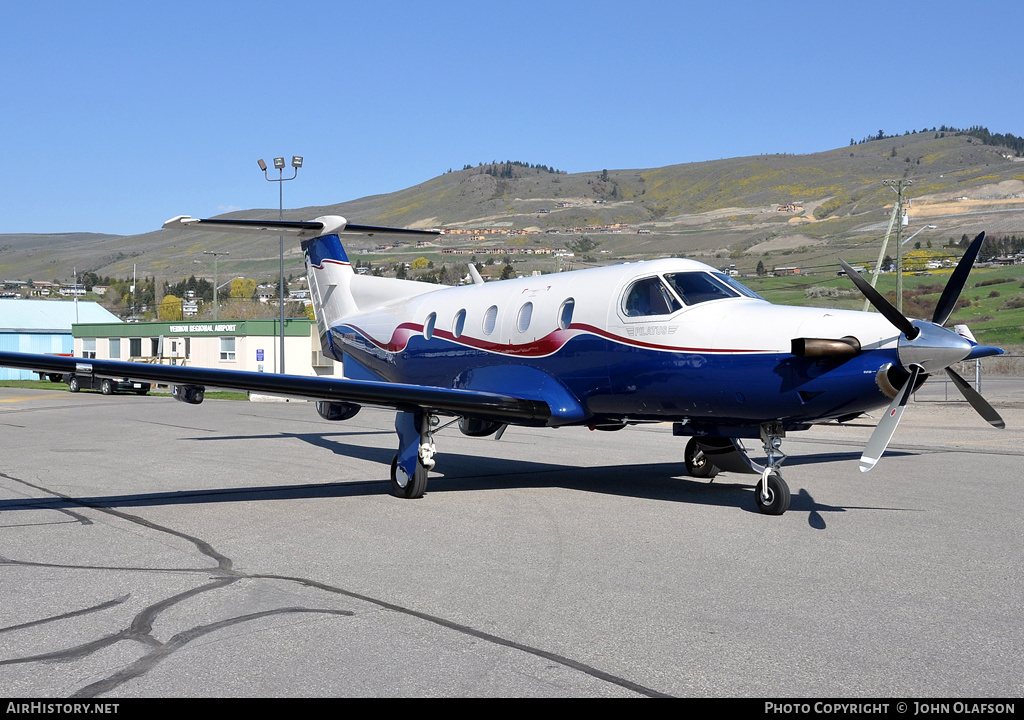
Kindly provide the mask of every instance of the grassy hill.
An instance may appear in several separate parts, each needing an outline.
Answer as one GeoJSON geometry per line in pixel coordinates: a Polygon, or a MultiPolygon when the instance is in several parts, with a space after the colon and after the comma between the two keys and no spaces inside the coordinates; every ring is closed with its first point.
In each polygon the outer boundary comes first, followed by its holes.
{"type": "MultiPolygon", "coordinates": [[[[446,234],[435,248],[398,247],[377,252],[375,238],[350,243],[351,254],[362,261],[387,264],[424,257],[438,266],[459,261],[441,253],[442,247],[563,247],[586,235],[593,249],[571,261],[573,267],[665,256],[690,256],[716,266],[733,265],[742,273],[752,273],[756,267],[799,266],[805,270],[800,281],[778,279],[795,287],[814,281],[814,272],[833,279],[838,255],[853,263],[874,264],[896,194],[881,181],[901,178],[914,181],[909,189],[911,233],[928,223],[938,227],[921,233],[917,239],[941,247],[980,232],[1024,235],[1024,163],[1011,148],[984,144],[976,135],[932,130],[872,140],[809,155],[764,155],[642,169],[614,169],[568,174],[526,164],[501,162],[449,172],[414,187],[327,206],[286,210],[286,219],[307,219],[324,214],[339,214],[359,223],[422,228],[491,231],[487,234],[446,234]]],[[[277,277],[278,238],[157,230],[143,235],[0,235],[0,279],[70,280],[70,267],[116,277],[130,277],[134,263],[140,276],[175,281],[193,274],[213,279],[213,263],[203,250],[229,251],[218,263],[221,280],[240,275],[260,280],[277,277]]],[[[549,256],[533,255],[515,267],[520,271],[565,269],[549,256]]],[[[286,274],[302,274],[302,256],[296,245],[286,247],[286,274]]],[[[276,208],[232,213],[221,217],[276,219],[276,208]]],[[[806,298],[798,288],[795,300],[825,302],[829,298],[806,298]]]]}

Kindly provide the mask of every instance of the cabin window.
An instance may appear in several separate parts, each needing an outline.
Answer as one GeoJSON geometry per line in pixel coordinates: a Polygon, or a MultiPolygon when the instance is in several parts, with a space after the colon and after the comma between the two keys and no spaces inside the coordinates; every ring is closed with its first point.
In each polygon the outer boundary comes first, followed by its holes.
{"type": "Polygon", "coordinates": [[[528,330],[532,316],[533,306],[531,302],[527,302],[520,308],[517,319],[517,328],[520,333],[524,333],[528,330]]]}
{"type": "Polygon", "coordinates": [[[484,315],[482,326],[483,335],[488,335],[492,334],[495,328],[497,319],[498,309],[496,305],[492,305],[487,310],[484,315]]]}
{"type": "Polygon", "coordinates": [[[669,291],[658,277],[652,277],[639,280],[632,284],[623,298],[623,309],[627,317],[638,317],[668,315],[682,308],[679,302],[669,291]]]}
{"type": "Polygon", "coordinates": [[[462,335],[464,328],[466,316],[466,309],[462,309],[456,314],[453,325],[453,334],[455,338],[459,338],[462,335]]]}
{"type": "Polygon", "coordinates": [[[436,321],[436,313],[432,312],[427,317],[423,326],[423,335],[426,340],[430,340],[434,333],[434,329],[436,321]]]}
{"type": "Polygon", "coordinates": [[[702,272],[683,272],[665,275],[666,279],[686,305],[694,305],[702,302],[739,296],[738,292],[725,283],[708,273],[702,272]]]}
{"type": "Polygon", "coordinates": [[[567,298],[562,304],[559,311],[558,323],[558,327],[563,330],[567,330],[571,324],[574,310],[574,298],[567,298]]]}

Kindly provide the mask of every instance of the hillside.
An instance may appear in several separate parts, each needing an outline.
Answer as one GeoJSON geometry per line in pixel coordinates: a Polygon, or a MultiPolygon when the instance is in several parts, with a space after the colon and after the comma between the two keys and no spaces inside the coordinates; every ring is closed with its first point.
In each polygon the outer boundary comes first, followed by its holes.
{"type": "MultiPolygon", "coordinates": [[[[920,236],[939,244],[981,231],[1024,234],[1024,163],[1008,148],[983,144],[978,137],[950,132],[923,132],[873,140],[810,155],[765,155],[643,169],[610,169],[569,175],[519,163],[484,165],[447,173],[410,188],[333,205],[287,210],[287,219],[306,219],[323,214],[340,214],[359,223],[413,227],[492,231],[475,240],[471,234],[442,236],[440,245],[471,248],[488,246],[557,247],[585,234],[598,244],[591,256],[597,263],[679,254],[721,264],[724,257],[743,271],[752,271],[759,260],[767,265],[833,262],[839,252],[849,261],[873,260],[895,196],[882,179],[911,178],[911,232],[927,222],[939,227],[920,236]],[[616,231],[596,228],[618,224],[616,231]]],[[[221,278],[242,275],[259,279],[277,276],[278,239],[156,230],[142,235],[0,235],[0,279],[70,280],[72,267],[115,277],[130,277],[134,263],[139,274],[173,281],[192,274],[212,277],[212,262],[203,250],[229,251],[218,263],[221,278]]],[[[376,261],[425,255],[437,263],[449,258],[435,249],[398,248],[366,256],[376,261]]],[[[286,273],[302,273],[302,260],[298,247],[288,247],[286,273]]],[[[276,218],[277,209],[237,212],[223,217],[276,218]]],[[[371,240],[353,244],[353,252],[375,249],[371,240]]],[[[554,270],[553,259],[534,261],[539,269],[554,270]]]]}

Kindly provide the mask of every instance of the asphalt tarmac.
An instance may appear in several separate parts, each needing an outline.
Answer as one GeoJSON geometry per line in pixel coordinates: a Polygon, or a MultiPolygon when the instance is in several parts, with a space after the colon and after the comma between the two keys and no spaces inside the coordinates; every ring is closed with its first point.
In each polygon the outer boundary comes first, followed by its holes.
{"type": "Polygon", "coordinates": [[[438,432],[438,463],[424,499],[402,501],[389,495],[388,466],[396,448],[392,414],[368,409],[346,423],[327,423],[305,402],[265,403],[213,400],[194,407],[161,398],[0,388],[0,696],[37,698],[398,696],[883,698],[1020,697],[1024,692],[1024,532],[1024,404],[1020,386],[990,383],[982,390],[1007,421],[1007,430],[989,428],[965,403],[925,397],[910,405],[888,453],[870,473],[861,474],[857,463],[875,420],[790,434],[783,446],[793,506],[780,518],[756,512],[752,476],[722,474],[710,482],[686,477],[682,442],[663,424],[606,432],[509,428],[501,440],[466,438],[453,426],[438,432]]]}

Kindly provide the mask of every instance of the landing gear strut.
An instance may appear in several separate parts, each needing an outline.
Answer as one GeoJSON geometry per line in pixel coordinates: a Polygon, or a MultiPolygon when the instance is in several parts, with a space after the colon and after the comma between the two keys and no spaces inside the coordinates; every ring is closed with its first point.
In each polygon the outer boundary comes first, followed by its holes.
{"type": "Polygon", "coordinates": [[[790,506],[791,496],[789,488],[781,475],[779,469],[786,456],[780,449],[785,432],[780,423],[766,423],[761,425],[761,436],[767,458],[767,464],[755,489],[755,498],[758,508],[762,513],[772,515],[782,515],[790,506]]]}
{"type": "Polygon", "coordinates": [[[399,438],[399,451],[392,460],[391,469],[391,479],[392,493],[398,497],[412,499],[422,498],[426,491],[429,471],[434,467],[435,461],[436,447],[433,441],[432,429],[436,427],[439,421],[437,417],[427,412],[397,412],[395,425],[399,438]]]}

